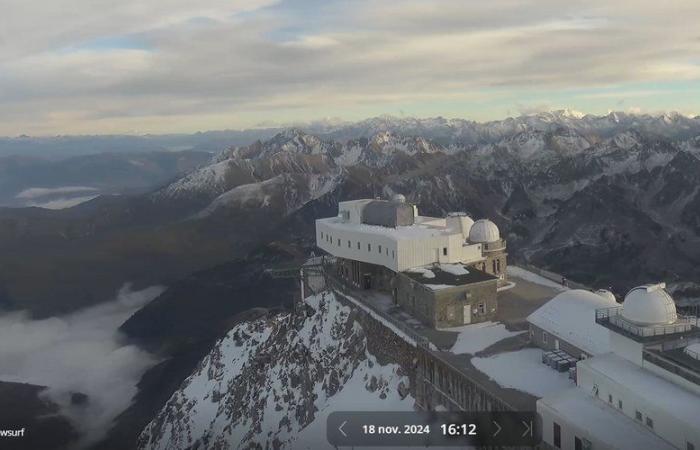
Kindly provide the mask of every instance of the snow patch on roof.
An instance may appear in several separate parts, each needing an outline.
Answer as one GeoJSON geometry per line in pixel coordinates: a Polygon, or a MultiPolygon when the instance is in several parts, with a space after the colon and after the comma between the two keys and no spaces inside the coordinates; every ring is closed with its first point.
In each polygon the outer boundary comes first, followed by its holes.
{"type": "Polygon", "coordinates": [[[609,334],[607,330],[595,322],[595,310],[601,308],[614,307],[619,305],[614,300],[588,291],[576,289],[562,292],[527,317],[528,322],[569,343],[592,355],[605,353],[610,351],[609,334]]]}
{"type": "Polygon", "coordinates": [[[464,265],[460,264],[451,264],[443,263],[438,265],[441,270],[448,273],[458,276],[461,275],[465,275],[469,274],[469,272],[464,265]]]}
{"type": "Polygon", "coordinates": [[[426,278],[430,279],[435,278],[435,274],[430,269],[418,267],[416,268],[412,268],[405,271],[407,272],[414,273],[418,273],[422,274],[424,278],[426,278]]]}

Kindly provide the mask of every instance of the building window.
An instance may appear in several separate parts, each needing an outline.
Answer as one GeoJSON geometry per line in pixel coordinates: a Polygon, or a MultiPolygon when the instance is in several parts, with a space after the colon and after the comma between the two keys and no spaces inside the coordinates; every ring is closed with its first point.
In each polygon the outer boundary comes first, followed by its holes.
{"type": "Polygon", "coordinates": [[[478,310],[479,314],[485,314],[486,310],[485,305],[484,303],[479,303],[478,306],[478,310]]]}
{"type": "Polygon", "coordinates": [[[323,232],[320,232],[320,236],[322,240],[324,237],[324,236],[323,232]]]}
{"type": "Polygon", "coordinates": [[[337,244],[340,248],[341,244],[341,240],[339,237],[337,240],[337,244]]]}
{"type": "Polygon", "coordinates": [[[581,439],[577,436],[575,436],[574,439],[574,450],[583,450],[583,443],[581,439]]]}
{"type": "Polygon", "coordinates": [[[496,273],[497,273],[496,268],[496,260],[493,260],[492,263],[493,272],[496,273]]]}
{"type": "Polygon", "coordinates": [[[392,259],[395,259],[395,250],[392,250],[392,259]]]}
{"type": "Polygon", "coordinates": [[[548,340],[548,336],[547,332],[543,331],[542,334],[542,342],[545,344],[547,344],[548,340]]]}
{"type": "Polygon", "coordinates": [[[367,244],[368,252],[371,251],[371,244],[369,243],[367,244]]]}
{"type": "Polygon", "coordinates": [[[611,394],[609,394],[608,397],[609,404],[610,402],[612,405],[613,401],[613,398],[611,394]]]}
{"type": "Polygon", "coordinates": [[[380,245],[378,245],[378,253],[380,253],[381,255],[382,251],[382,246],[380,245]]]}
{"type": "Polygon", "coordinates": [[[695,446],[691,442],[687,442],[686,449],[687,450],[695,450],[695,446]]]}
{"type": "Polygon", "coordinates": [[[496,260],[497,273],[500,273],[501,271],[501,264],[500,259],[498,260],[496,260]]]}
{"type": "Polygon", "coordinates": [[[653,429],[653,421],[650,417],[646,417],[646,424],[648,427],[653,429]]]}
{"type": "Polygon", "coordinates": [[[618,400],[618,407],[619,409],[623,409],[623,404],[622,400],[618,400]]]}
{"type": "Polygon", "coordinates": [[[357,245],[357,249],[360,250],[361,250],[361,244],[358,240],[357,245]]]}
{"type": "Polygon", "coordinates": [[[553,422],[553,443],[556,448],[561,448],[561,429],[560,425],[555,422],[553,422]]]}
{"type": "Polygon", "coordinates": [[[388,256],[389,252],[389,250],[387,247],[385,250],[386,255],[388,256]]]}
{"type": "Polygon", "coordinates": [[[642,419],[642,414],[639,410],[635,411],[635,416],[636,420],[640,421],[641,423],[642,419]]]}
{"type": "Polygon", "coordinates": [[[448,252],[448,251],[447,247],[443,247],[443,256],[447,256],[448,252]]]}
{"type": "Polygon", "coordinates": [[[350,240],[346,241],[348,242],[348,248],[351,248],[351,241],[350,240]]]}

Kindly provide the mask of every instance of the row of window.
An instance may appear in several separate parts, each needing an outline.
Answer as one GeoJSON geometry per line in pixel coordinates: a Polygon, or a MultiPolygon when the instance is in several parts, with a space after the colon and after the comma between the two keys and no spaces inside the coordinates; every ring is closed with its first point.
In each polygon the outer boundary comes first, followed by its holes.
{"type": "MultiPolygon", "coordinates": [[[[331,245],[335,242],[339,248],[342,246],[342,242],[341,238],[335,238],[335,239],[331,236],[322,232],[320,234],[321,240],[324,240],[331,245]]],[[[383,253],[388,256],[389,254],[389,248],[379,245],[376,247],[378,253],[381,254],[383,253]]],[[[356,250],[362,250],[362,245],[360,241],[356,241],[356,250]]],[[[366,247],[368,252],[372,252],[372,244],[367,242],[366,247]]],[[[353,246],[352,240],[347,240],[347,248],[351,249],[353,246]]],[[[391,255],[392,259],[395,259],[395,250],[391,250],[391,255]]]]}

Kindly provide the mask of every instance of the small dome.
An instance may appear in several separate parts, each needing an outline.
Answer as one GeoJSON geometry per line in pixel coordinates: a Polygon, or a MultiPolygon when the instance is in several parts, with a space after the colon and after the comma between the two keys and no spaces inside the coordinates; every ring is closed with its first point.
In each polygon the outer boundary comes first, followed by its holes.
{"type": "Polygon", "coordinates": [[[604,289],[600,289],[594,292],[596,293],[596,294],[608,300],[610,300],[614,302],[618,302],[615,296],[611,291],[604,289]]]}
{"type": "Polygon", "coordinates": [[[392,196],[392,200],[390,200],[394,203],[404,203],[406,202],[406,198],[404,195],[400,194],[396,194],[392,196]]]}
{"type": "Polygon", "coordinates": [[[700,360],[700,343],[694,343],[687,346],[684,351],[687,355],[694,359],[699,360],[700,360]]]}
{"type": "Polygon", "coordinates": [[[639,286],[629,291],[625,297],[622,309],[622,317],[629,321],[641,325],[657,325],[668,324],[676,322],[677,318],[675,303],[671,296],[665,290],[665,283],[660,284],[639,286]]]}
{"type": "Polygon", "coordinates": [[[498,227],[491,221],[487,219],[479,219],[471,227],[469,231],[469,241],[475,243],[489,243],[498,241],[500,238],[500,233],[498,227]]]}

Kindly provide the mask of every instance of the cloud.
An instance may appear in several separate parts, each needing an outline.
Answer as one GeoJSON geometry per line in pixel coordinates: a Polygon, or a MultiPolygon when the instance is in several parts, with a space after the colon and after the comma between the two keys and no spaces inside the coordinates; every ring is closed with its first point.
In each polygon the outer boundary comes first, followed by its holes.
{"type": "Polygon", "coordinates": [[[57,194],[69,194],[91,192],[97,191],[97,189],[93,187],[81,186],[62,186],[64,187],[50,188],[38,188],[38,187],[26,189],[17,194],[15,198],[20,199],[34,199],[57,194]]]}
{"type": "Polygon", "coordinates": [[[26,204],[26,206],[57,210],[62,209],[70,208],[86,202],[91,200],[97,197],[97,195],[90,196],[82,196],[66,198],[63,197],[55,199],[42,202],[30,202],[26,204]]]}
{"type": "MultiPolygon", "coordinates": [[[[281,122],[404,110],[411,114],[440,109],[446,102],[478,119],[483,110],[503,112],[519,103],[544,103],[543,98],[525,99],[521,97],[558,94],[577,89],[599,89],[645,83],[662,84],[683,80],[700,86],[700,41],[695,27],[700,20],[700,4],[695,0],[620,2],[593,0],[584,3],[549,0],[495,0],[491,2],[424,1],[360,0],[353,2],[312,0],[232,2],[220,0],[103,3],[90,0],[74,0],[36,7],[37,0],[14,1],[0,28],[0,133],[107,132],[188,131],[205,128],[250,126],[267,120],[281,122]]],[[[599,98],[592,105],[602,111],[611,106],[609,99],[599,98]]],[[[577,98],[569,96],[557,100],[575,108],[577,98]]],[[[666,100],[668,109],[685,106],[666,100]]]]}
{"type": "Polygon", "coordinates": [[[116,330],[130,315],[160,294],[164,288],[152,287],[139,291],[132,291],[128,285],[120,290],[115,300],[79,311],[70,315],[40,320],[31,320],[25,313],[17,312],[0,316],[0,380],[35,384],[49,387],[47,395],[61,406],[62,410],[85,436],[83,444],[94,442],[107,432],[114,418],[129,405],[137,390],[136,385],[145,371],[157,362],[154,356],[132,345],[125,345],[116,330]],[[70,394],[74,392],[87,394],[89,400],[86,406],[71,405],[70,394]]]}

